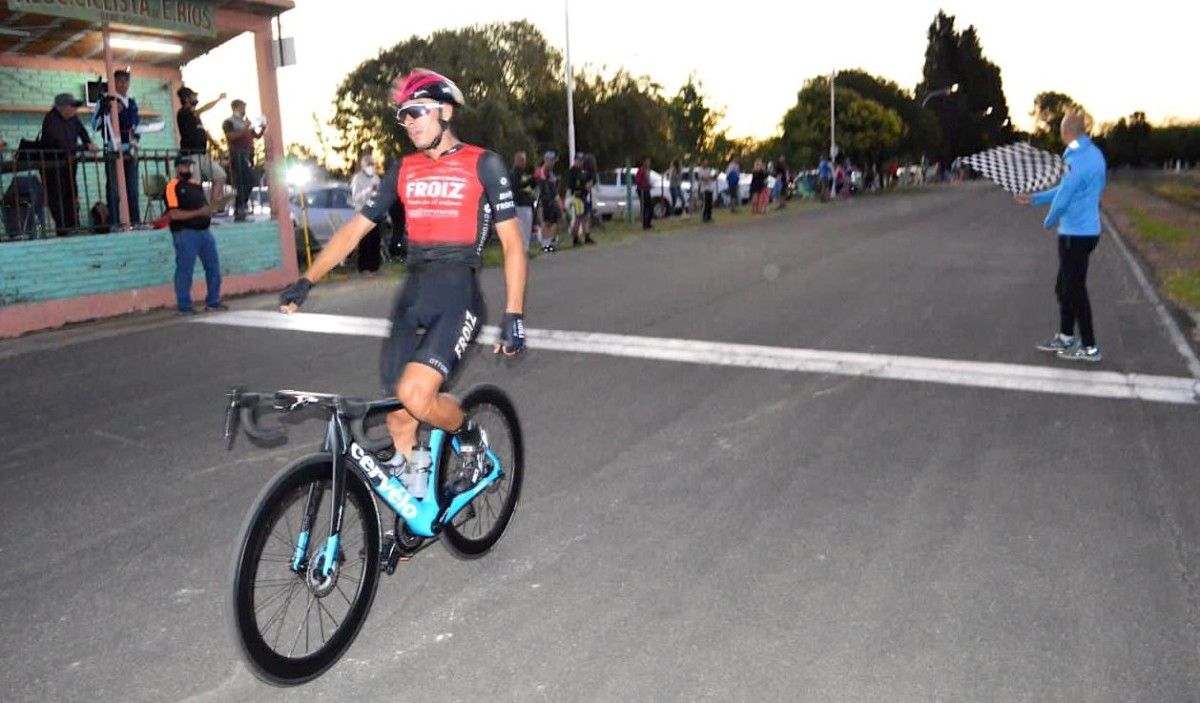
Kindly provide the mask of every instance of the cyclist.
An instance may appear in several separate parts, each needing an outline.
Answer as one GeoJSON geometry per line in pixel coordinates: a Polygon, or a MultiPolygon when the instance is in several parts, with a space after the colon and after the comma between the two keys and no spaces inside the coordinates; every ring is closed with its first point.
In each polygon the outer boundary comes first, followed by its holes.
{"type": "Polygon", "coordinates": [[[430,70],[417,69],[393,83],[392,100],[398,105],[396,116],[418,152],[405,157],[388,171],[376,192],[357,215],[338,230],[304,275],[281,293],[281,312],[294,313],[314,284],[355,249],[360,240],[388,215],[389,209],[398,199],[404,205],[408,235],[408,273],[391,312],[391,331],[382,349],[381,376],[386,392],[393,393],[406,407],[387,416],[387,426],[397,452],[389,462],[393,474],[406,474],[415,467],[408,466],[421,421],[455,434],[466,462],[482,453],[487,439],[474,422],[467,422],[458,402],[451,395],[439,392],[473,339],[485,313],[477,277],[482,250],[493,224],[503,248],[506,303],[500,341],[493,351],[515,356],[524,346],[523,310],[527,263],[506,166],[496,153],[458,141],[450,125],[465,102],[461,91],[451,80],[430,70]]]}

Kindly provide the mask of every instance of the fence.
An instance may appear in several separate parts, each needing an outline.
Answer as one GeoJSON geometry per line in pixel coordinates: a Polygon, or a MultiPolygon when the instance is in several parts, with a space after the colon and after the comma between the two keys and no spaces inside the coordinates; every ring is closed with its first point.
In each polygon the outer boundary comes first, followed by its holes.
{"type": "MultiPolygon", "coordinates": [[[[130,153],[48,150],[0,150],[0,242],[107,233],[119,229],[118,166],[125,171],[130,223],[135,228],[147,228],[165,212],[165,189],[175,170],[175,161],[181,152],[173,149],[138,150],[130,153]]],[[[257,169],[227,169],[227,189],[240,194],[243,207],[261,178],[257,169]]],[[[205,183],[206,193],[211,193],[211,183],[205,183]]],[[[192,168],[199,180],[199,168],[192,168]]]]}

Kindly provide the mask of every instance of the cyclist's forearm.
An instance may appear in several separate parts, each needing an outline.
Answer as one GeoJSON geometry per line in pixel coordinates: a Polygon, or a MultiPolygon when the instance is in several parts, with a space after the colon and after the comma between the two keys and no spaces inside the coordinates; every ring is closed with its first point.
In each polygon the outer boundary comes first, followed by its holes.
{"type": "Polygon", "coordinates": [[[506,286],[506,301],[505,312],[523,313],[527,272],[527,259],[520,229],[516,220],[510,220],[496,224],[496,228],[504,253],[504,271],[506,286]]]}
{"type": "Polygon", "coordinates": [[[303,276],[315,283],[343,261],[357,246],[360,240],[376,225],[363,215],[358,214],[335,233],[303,276]]]}

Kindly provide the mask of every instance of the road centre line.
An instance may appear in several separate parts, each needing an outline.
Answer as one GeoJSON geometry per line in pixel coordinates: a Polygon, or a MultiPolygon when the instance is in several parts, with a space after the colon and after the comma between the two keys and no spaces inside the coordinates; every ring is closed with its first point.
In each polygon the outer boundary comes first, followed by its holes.
{"type": "MultiPolygon", "coordinates": [[[[530,349],[560,351],[732,367],[755,368],[920,382],[1015,391],[1194,405],[1200,403],[1200,379],[1092,370],[869,353],[820,350],[561,330],[527,329],[527,343],[530,349]]],[[[309,313],[283,315],[273,311],[246,310],[200,316],[196,323],[384,338],[390,325],[386,319],[309,313]]],[[[486,325],[475,342],[482,344],[495,343],[499,329],[486,325]]]]}

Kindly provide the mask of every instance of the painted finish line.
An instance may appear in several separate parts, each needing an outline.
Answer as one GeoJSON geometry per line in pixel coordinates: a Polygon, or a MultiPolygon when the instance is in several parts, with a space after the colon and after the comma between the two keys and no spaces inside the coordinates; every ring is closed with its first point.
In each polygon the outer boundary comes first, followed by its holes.
{"type": "MultiPolygon", "coordinates": [[[[1182,404],[1200,404],[1200,379],[1101,371],[852,352],[845,352],[557,330],[527,329],[527,344],[529,348],[701,364],[877,378],[1018,391],[1182,404]]],[[[272,311],[235,311],[198,317],[196,323],[384,338],[390,326],[386,319],[336,315],[298,313],[289,316],[272,311]]],[[[482,344],[495,343],[499,328],[484,326],[475,342],[482,344]]]]}

